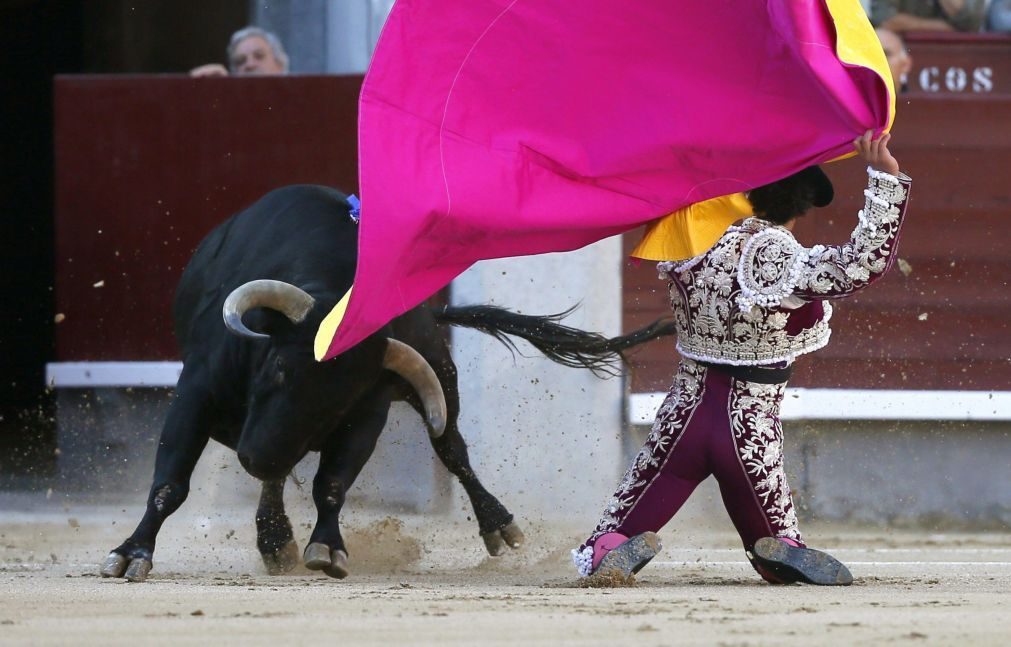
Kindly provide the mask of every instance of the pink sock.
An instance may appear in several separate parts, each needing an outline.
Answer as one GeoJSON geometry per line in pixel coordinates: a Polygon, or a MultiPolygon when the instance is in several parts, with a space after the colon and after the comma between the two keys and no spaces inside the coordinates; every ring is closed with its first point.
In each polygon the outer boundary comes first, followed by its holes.
{"type": "Polygon", "coordinates": [[[594,544],[592,567],[595,571],[605,555],[619,546],[623,543],[628,540],[628,536],[618,533],[607,533],[598,538],[594,544]]]}

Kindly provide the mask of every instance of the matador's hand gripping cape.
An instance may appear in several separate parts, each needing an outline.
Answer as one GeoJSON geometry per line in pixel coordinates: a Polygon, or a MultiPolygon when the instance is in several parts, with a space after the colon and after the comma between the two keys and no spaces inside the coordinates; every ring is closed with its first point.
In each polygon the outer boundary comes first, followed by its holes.
{"type": "Polygon", "coordinates": [[[398,0],[386,23],[360,95],[359,137],[361,212],[358,265],[354,285],[320,326],[314,347],[317,359],[328,359],[353,346],[396,316],[419,304],[478,260],[576,249],[699,202],[752,188],[852,151],[851,140],[868,129],[888,128],[895,108],[885,57],[858,0],[754,0],[677,2],[661,0],[398,0]]]}

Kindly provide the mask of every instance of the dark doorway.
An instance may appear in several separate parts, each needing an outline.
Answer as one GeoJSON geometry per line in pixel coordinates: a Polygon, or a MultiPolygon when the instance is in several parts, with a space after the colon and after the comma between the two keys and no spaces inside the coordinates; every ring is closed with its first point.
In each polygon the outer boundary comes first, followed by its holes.
{"type": "Polygon", "coordinates": [[[44,390],[44,367],[53,350],[53,225],[52,78],[54,74],[80,72],[82,59],[81,3],[54,0],[0,2],[0,42],[4,43],[6,55],[0,58],[0,72],[5,92],[0,104],[0,273],[0,289],[5,296],[0,301],[0,364],[3,368],[0,396],[0,475],[44,474],[54,465],[51,402],[44,390]]]}
{"type": "Polygon", "coordinates": [[[0,301],[0,488],[29,487],[51,474],[55,463],[52,396],[45,389],[45,363],[53,359],[54,320],[53,301],[53,78],[55,74],[182,73],[201,63],[224,62],[224,52],[230,33],[248,24],[249,0],[147,0],[0,0],[0,39],[6,52],[0,59],[3,94],[0,104],[0,289],[4,296],[0,301]]]}

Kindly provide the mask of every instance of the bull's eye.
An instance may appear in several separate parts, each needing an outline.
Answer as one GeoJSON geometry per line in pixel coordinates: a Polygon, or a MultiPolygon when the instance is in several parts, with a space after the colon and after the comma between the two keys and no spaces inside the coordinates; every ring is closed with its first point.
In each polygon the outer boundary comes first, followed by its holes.
{"type": "Polygon", "coordinates": [[[281,357],[277,357],[275,360],[275,370],[274,379],[275,383],[280,385],[285,382],[285,363],[281,357]]]}

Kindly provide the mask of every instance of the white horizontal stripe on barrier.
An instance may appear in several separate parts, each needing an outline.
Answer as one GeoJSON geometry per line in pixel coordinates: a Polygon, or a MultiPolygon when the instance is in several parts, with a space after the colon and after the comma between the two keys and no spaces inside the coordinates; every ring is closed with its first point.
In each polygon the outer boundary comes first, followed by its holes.
{"type": "MultiPolygon", "coordinates": [[[[831,389],[787,388],[780,418],[787,420],[926,420],[1011,421],[1011,391],[997,391],[831,389]]],[[[182,362],[139,362],[67,362],[49,363],[46,367],[46,384],[54,388],[121,387],[174,387],[182,369],[182,362]]],[[[666,393],[632,393],[627,400],[627,419],[630,424],[650,425],[666,393]]]]}
{"type": "Polygon", "coordinates": [[[46,384],[54,388],[115,387],[175,387],[182,369],[182,362],[162,361],[137,361],[135,362],[69,362],[47,363],[46,368],[46,384]]]}
{"type": "MultiPolygon", "coordinates": [[[[941,420],[964,421],[1011,421],[1011,391],[902,390],[787,388],[780,416],[785,420],[941,420]]],[[[651,424],[666,393],[634,393],[628,398],[627,419],[630,424],[645,425],[651,424]]]]}

